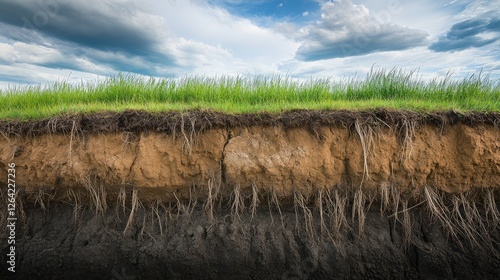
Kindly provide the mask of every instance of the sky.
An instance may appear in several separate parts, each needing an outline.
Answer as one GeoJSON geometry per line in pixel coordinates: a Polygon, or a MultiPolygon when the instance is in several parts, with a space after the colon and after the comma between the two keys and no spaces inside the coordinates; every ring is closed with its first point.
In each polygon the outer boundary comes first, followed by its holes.
{"type": "Polygon", "coordinates": [[[46,84],[58,81],[78,82],[93,81],[120,73],[131,73],[139,75],[171,78],[196,75],[212,76],[233,75],[284,75],[301,78],[341,78],[365,75],[371,68],[415,70],[424,78],[444,77],[448,72],[459,78],[481,71],[500,79],[500,1],[436,0],[335,0],[110,0],[0,0],[0,89],[27,84],[46,84]]]}

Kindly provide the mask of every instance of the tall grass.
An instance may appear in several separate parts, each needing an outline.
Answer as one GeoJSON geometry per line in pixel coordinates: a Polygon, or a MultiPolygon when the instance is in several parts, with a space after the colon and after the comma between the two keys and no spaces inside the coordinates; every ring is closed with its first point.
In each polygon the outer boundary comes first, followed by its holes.
{"type": "Polygon", "coordinates": [[[170,110],[210,109],[233,113],[268,111],[273,112],[299,108],[310,109],[347,109],[388,108],[422,110],[500,111],[500,82],[480,73],[473,74],[461,80],[452,79],[450,73],[441,79],[423,80],[416,71],[405,72],[399,69],[387,70],[373,70],[363,79],[350,78],[339,81],[331,79],[315,79],[301,80],[286,76],[271,76],[237,77],[221,76],[217,77],[197,76],[174,79],[143,78],[138,76],[121,74],[96,83],[71,84],[66,82],[59,82],[46,86],[13,87],[0,92],[0,119],[34,119],[53,116],[58,114],[103,111],[120,111],[128,109],[141,109],[155,112],[170,110]]]}

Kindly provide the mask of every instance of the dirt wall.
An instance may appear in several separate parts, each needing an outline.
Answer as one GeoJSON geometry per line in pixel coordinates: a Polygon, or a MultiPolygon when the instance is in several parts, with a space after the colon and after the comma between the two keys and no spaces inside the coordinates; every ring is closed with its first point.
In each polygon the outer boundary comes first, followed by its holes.
{"type": "MultiPolygon", "coordinates": [[[[132,133],[72,134],[48,134],[33,136],[0,137],[0,170],[6,170],[9,162],[16,163],[16,184],[28,192],[41,188],[52,190],[83,186],[91,181],[104,185],[109,189],[130,186],[142,189],[146,197],[148,192],[155,196],[190,187],[194,185],[203,187],[215,181],[228,186],[247,188],[253,185],[263,189],[275,188],[280,195],[289,195],[294,189],[307,193],[319,188],[331,188],[335,186],[361,187],[367,189],[373,189],[385,185],[392,185],[404,190],[420,189],[424,186],[432,186],[447,192],[461,192],[476,188],[500,188],[500,129],[490,125],[470,126],[463,124],[442,127],[423,125],[416,127],[404,137],[395,129],[383,126],[356,125],[352,127],[332,126],[321,126],[313,132],[307,128],[286,128],[278,126],[257,126],[223,129],[210,129],[199,134],[189,133],[168,134],[153,132],[132,133]]],[[[0,172],[0,181],[6,181],[6,172],[0,172]]]]}
{"type": "MultiPolygon", "coordinates": [[[[276,116],[271,114],[227,115],[211,112],[199,112],[154,114],[134,111],[112,114],[65,116],[30,122],[0,121],[0,181],[7,182],[8,163],[15,163],[17,232],[18,272],[14,275],[3,269],[0,274],[3,279],[291,279],[496,279],[500,269],[500,213],[498,205],[500,190],[500,114],[482,114],[393,112],[380,110],[371,112],[317,111],[295,111],[276,116]]],[[[7,252],[8,230],[0,232],[1,252],[7,252]]],[[[1,191],[0,208],[7,209],[7,191],[1,191]]],[[[0,213],[0,226],[6,228],[6,211],[0,213]]],[[[0,260],[6,264],[7,254],[2,253],[0,260]]]]}

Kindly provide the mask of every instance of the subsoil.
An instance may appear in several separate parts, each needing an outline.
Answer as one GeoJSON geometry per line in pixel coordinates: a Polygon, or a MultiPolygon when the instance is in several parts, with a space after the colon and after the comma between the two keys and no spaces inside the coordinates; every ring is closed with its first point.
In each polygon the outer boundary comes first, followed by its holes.
{"type": "MultiPolygon", "coordinates": [[[[209,111],[154,113],[139,111],[60,116],[36,121],[0,120],[0,171],[0,181],[7,182],[8,163],[15,162],[19,225],[17,230],[18,258],[16,279],[341,279],[496,279],[500,273],[500,224],[498,214],[500,179],[500,113],[420,112],[380,110],[366,111],[309,111],[298,110],[277,114],[227,114],[209,111]],[[338,189],[347,190],[344,226],[332,232],[333,223],[327,223],[327,234],[313,197],[338,189]],[[467,209],[473,209],[472,220],[481,222],[470,225],[473,233],[468,235],[465,227],[455,236],[432,210],[433,203],[421,199],[430,187],[443,198],[444,211],[457,221],[467,220],[467,209]],[[207,204],[214,190],[220,203],[216,211],[207,215],[207,204]],[[398,190],[388,203],[383,201],[382,189],[398,190]],[[252,193],[260,199],[254,212],[250,211],[252,193]],[[490,192],[489,200],[475,200],[476,194],[486,192],[490,192]],[[120,195],[125,188],[129,195],[120,209],[120,195]],[[393,212],[382,210],[384,203],[396,205],[393,212]],[[239,191],[246,209],[238,210],[239,191]],[[308,198],[298,208],[297,196],[308,198]],[[202,196],[193,199],[194,190],[202,196]],[[158,212],[158,204],[166,211],[158,212]],[[463,197],[471,198],[470,204],[463,197]]],[[[7,234],[2,232],[2,263],[6,264],[7,234]]],[[[2,279],[14,277],[2,267],[2,279]]]]}
{"type": "MultiPolygon", "coordinates": [[[[354,233],[347,232],[331,238],[312,239],[295,228],[295,215],[291,209],[283,209],[284,228],[276,212],[272,217],[268,211],[261,211],[251,220],[247,215],[237,222],[222,214],[215,222],[208,222],[205,216],[196,211],[188,216],[183,216],[170,223],[163,233],[148,220],[136,224],[124,235],[126,216],[117,217],[113,210],[101,218],[96,218],[91,210],[84,211],[76,223],[72,221],[73,209],[70,205],[56,204],[46,213],[39,209],[25,209],[28,214],[26,224],[19,231],[20,236],[17,249],[18,258],[16,278],[2,268],[2,279],[497,279],[500,268],[499,234],[497,230],[492,241],[473,245],[464,240],[454,240],[449,238],[438,224],[433,223],[425,211],[415,211],[410,243],[405,246],[403,230],[394,220],[375,211],[367,213],[365,233],[360,237],[354,233]]],[[[6,264],[6,253],[0,259],[6,264]]]]}

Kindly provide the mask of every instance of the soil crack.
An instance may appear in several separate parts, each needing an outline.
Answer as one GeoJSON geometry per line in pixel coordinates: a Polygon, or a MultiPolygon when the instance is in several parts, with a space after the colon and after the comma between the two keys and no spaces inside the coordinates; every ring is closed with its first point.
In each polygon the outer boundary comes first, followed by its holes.
{"type": "MultiPolygon", "coordinates": [[[[130,179],[133,169],[136,163],[138,158],[139,158],[139,153],[138,151],[133,153],[134,156],[127,175],[126,178],[130,179]]],[[[140,136],[139,134],[139,138],[137,143],[140,143],[141,134],[140,136]]],[[[137,147],[136,148],[137,150],[137,147]]]]}

